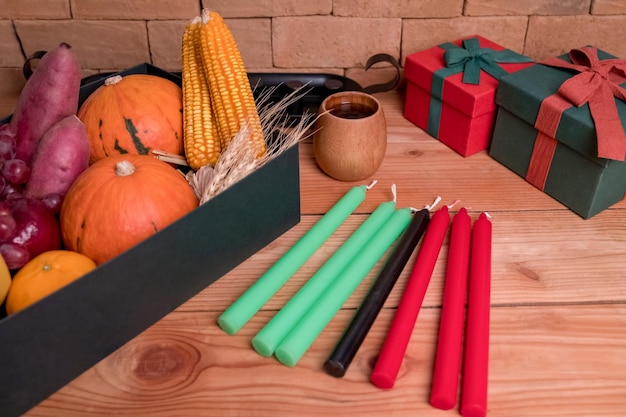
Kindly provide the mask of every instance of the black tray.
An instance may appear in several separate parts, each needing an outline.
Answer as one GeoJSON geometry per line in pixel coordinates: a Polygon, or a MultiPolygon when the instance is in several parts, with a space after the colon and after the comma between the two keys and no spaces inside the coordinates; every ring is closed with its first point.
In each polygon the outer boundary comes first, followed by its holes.
{"type": "MultiPolygon", "coordinates": [[[[393,57],[387,54],[382,53],[371,56],[366,63],[365,70],[377,63],[383,62],[391,64],[396,70],[396,76],[388,82],[364,87],[352,79],[340,75],[321,73],[247,73],[256,100],[265,95],[265,103],[272,104],[291,94],[297,89],[301,89],[297,94],[300,98],[285,110],[289,122],[298,120],[305,114],[314,115],[325,98],[334,93],[344,91],[361,91],[369,93],[383,92],[396,88],[400,81],[400,67],[398,61],[393,57]]],[[[95,74],[81,79],[80,103],[99,86],[103,83],[104,79],[114,74],[125,74],[133,72],[133,68],[120,72],[107,72],[95,74]]],[[[46,51],[37,51],[26,60],[23,66],[24,77],[28,79],[34,70],[33,63],[44,55],[46,51]]],[[[181,72],[168,73],[149,64],[145,63],[132,68],[145,67],[158,70],[160,76],[171,79],[180,85],[181,72]]],[[[0,119],[0,123],[5,123],[10,120],[10,116],[0,119]]]]}
{"type": "MultiPolygon", "coordinates": [[[[315,114],[323,100],[331,94],[342,91],[364,91],[363,87],[353,80],[339,75],[320,73],[248,73],[248,78],[256,100],[263,96],[267,96],[265,103],[270,104],[276,103],[300,88],[301,97],[286,110],[288,117],[294,120],[300,119],[305,114],[315,114]]],[[[92,85],[114,74],[115,73],[99,73],[82,79],[82,85],[92,85]]],[[[173,76],[180,78],[181,72],[173,72],[173,76]]]]}

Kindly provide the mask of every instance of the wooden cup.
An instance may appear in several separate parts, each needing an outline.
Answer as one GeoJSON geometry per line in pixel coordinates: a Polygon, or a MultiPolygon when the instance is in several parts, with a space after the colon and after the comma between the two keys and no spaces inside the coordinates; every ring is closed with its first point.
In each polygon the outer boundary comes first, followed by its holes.
{"type": "Polygon", "coordinates": [[[318,112],[319,116],[315,124],[315,133],[313,139],[313,149],[316,160],[321,169],[329,176],[342,181],[358,181],[368,178],[376,172],[384,159],[387,143],[387,134],[385,116],[380,102],[370,94],[354,91],[346,91],[330,95],[321,104],[318,112]]]}

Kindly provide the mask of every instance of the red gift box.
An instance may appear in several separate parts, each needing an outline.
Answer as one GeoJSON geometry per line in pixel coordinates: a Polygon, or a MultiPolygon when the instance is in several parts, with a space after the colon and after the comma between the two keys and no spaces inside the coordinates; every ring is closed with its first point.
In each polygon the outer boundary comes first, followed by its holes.
{"type": "Polygon", "coordinates": [[[460,154],[466,157],[489,147],[494,125],[496,112],[495,93],[501,76],[518,71],[533,64],[531,59],[511,51],[480,36],[474,36],[444,44],[419,52],[407,56],[405,64],[405,77],[408,82],[404,116],[409,120],[460,154]],[[455,61],[451,56],[455,53],[461,57],[455,61]]]}

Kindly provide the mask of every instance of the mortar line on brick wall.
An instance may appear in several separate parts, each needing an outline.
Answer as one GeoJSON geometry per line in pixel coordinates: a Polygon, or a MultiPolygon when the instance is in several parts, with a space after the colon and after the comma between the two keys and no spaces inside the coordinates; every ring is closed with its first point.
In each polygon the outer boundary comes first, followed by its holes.
{"type": "Polygon", "coordinates": [[[398,59],[401,64],[402,61],[403,43],[403,39],[404,29],[405,19],[401,17],[400,20],[400,35],[398,51],[398,59]]]}
{"type": "Polygon", "coordinates": [[[146,40],[147,44],[150,62],[150,64],[154,64],[152,50],[150,42],[150,38],[148,24],[149,21],[147,19],[145,22],[144,20],[145,28],[146,40]]]}
{"type": "Polygon", "coordinates": [[[270,23],[270,45],[271,57],[271,61],[272,69],[276,67],[273,43],[274,35],[274,17],[270,17],[269,19],[270,23]]]}
{"type": "Polygon", "coordinates": [[[524,44],[522,48],[522,53],[526,54],[527,53],[526,48],[527,43],[530,29],[530,20],[531,20],[530,16],[526,16],[526,25],[524,37],[524,44]]]}
{"type": "Polygon", "coordinates": [[[11,20],[12,29],[15,37],[18,43],[20,51],[24,60],[26,60],[26,54],[24,49],[23,44],[18,34],[17,29],[15,24],[15,20],[11,20]]]}

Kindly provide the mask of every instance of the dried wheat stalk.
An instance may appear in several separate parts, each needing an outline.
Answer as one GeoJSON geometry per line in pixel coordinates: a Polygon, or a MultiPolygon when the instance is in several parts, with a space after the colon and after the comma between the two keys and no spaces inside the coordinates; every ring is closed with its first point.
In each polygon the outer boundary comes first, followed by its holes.
{"type": "Polygon", "coordinates": [[[259,113],[265,138],[275,137],[269,143],[265,155],[259,159],[255,158],[255,152],[251,145],[250,134],[247,125],[243,124],[240,130],[233,138],[226,149],[222,153],[215,166],[206,165],[195,171],[189,171],[185,176],[202,204],[220,193],[310,135],[309,131],[315,120],[314,115],[308,114],[303,115],[300,121],[294,127],[285,127],[288,119],[287,108],[306,94],[304,85],[274,104],[267,104],[274,89],[269,89],[262,93],[258,100],[259,113]]]}

